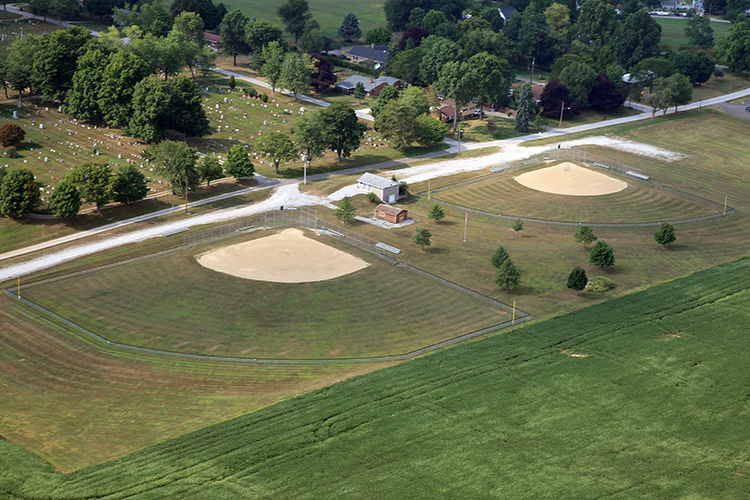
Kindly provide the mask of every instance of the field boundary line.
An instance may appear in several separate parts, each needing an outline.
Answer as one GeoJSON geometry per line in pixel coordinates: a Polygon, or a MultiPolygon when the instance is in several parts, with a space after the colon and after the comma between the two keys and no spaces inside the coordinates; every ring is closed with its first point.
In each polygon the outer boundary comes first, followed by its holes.
{"type": "Polygon", "coordinates": [[[602,156],[587,152],[584,146],[567,149],[552,149],[521,160],[517,160],[496,167],[489,173],[416,193],[416,198],[435,200],[450,207],[485,216],[507,220],[520,220],[524,222],[546,225],[569,227],[587,226],[601,228],[636,228],[659,227],[663,221],[675,224],[686,224],[711,220],[737,213],[733,207],[727,206],[725,211],[723,204],[653,181],[639,169],[610,160],[602,156]],[[579,161],[609,172],[614,172],[626,178],[704,205],[720,211],[707,215],[683,219],[637,222],[588,222],[562,221],[491,212],[446,201],[433,194],[443,192],[537,166],[546,161],[563,161],[579,161]]]}

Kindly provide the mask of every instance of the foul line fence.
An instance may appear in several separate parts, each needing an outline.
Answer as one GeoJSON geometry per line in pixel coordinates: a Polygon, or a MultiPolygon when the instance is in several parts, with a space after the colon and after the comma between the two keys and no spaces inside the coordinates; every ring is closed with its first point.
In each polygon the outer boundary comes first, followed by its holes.
{"type": "MultiPolygon", "coordinates": [[[[581,222],[552,220],[496,213],[452,203],[435,197],[436,193],[443,192],[537,166],[545,161],[577,161],[623,176],[656,189],[662,190],[718,210],[716,213],[697,217],[668,221],[673,224],[684,224],[705,221],[734,214],[734,208],[722,204],[654,181],[639,168],[631,167],[599,155],[588,152],[585,147],[575,147],[573,148],[554,148],[524,159],[508,162],[491,169],[490,173],[465,180],[431,189],[430,198],[439,201],[447,206],[477,214],[507,220],[519,220],[526,222],[547,225],[575,227],[585,225],[581,222]]],[[[628,228],[659,227],[662,221],[656,222],[624,223],[585,222],[586,226],[608,228],[628,228]]],[[[427,198],[427,191],[422,191],[415,196],[422,198],[427,198]]]]}
{"type": "Polygon", "coordinates": [[[326,365],[393,362],[407,360],[433,351],[525,322],[532,318],[529,313],[498,301],[451,281],[386,255],[384,250],[376,245],[377,241],[347,228],[318,219],[316,210],[304,207],[299,209],[274,210],[232,223],[185,234],[183,238],[184,245],[137,257],[27,284],[27,288],[156,256],[197,245],[231,237],[251,230],[284,227],[304,227],[369,252],[391,263],[419,275],[426,277],[483,301],[495,307],[515,314],[513,319],[441,341],[404,353],[390,355],[366,357],[306,359],[248,358],[179,352],[138,346],[112,341],[42,306],[21,296],[18,287],[5,289],[5,294],[77,331],[90,339],[110,347],[133,352],[191,360],[272,365],[326,365]]]}

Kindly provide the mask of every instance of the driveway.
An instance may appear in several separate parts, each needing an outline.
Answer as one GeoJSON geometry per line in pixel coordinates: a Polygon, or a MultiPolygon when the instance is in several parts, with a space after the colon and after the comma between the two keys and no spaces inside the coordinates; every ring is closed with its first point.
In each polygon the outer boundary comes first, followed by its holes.
{"type": "Polygon", "coordinates": [[[726,102],[717,104],[717,106],[726,111],[730,114],[740,118],[746,119],[750,119],[750,111],[746,110],[747,107],[750,106],[750,99],[745,99],[742,104],[733,104],[726,102]]]}

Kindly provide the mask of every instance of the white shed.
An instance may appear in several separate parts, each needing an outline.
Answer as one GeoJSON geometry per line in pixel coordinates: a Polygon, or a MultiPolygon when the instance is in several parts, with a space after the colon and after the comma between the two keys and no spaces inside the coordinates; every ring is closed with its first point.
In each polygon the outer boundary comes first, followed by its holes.
{"type": "Polygon", "coordinates": [[[365,193],[373,193],[385,203],[393,203],[398,199],[399,191],[399,183],[393,180],[388,179],[369,173],[365,173],[358,179],[356,187],[358,191],[365,193]]]}

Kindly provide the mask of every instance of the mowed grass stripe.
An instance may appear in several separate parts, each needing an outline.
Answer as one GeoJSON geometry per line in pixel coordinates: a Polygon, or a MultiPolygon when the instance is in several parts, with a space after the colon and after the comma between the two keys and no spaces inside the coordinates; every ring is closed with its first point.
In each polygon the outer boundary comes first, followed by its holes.
{"type": "MultiPolygon", "coordinates": [[[[32,287],[24,293],[25,297],[111,340],[167,350],[258,358],[338,358],[398,354],[505,321],[508,313],[493,309],[480,300],[366,254],[357,254],[370,262],[372,266],[352,274],[319,283],[284,284],[245,280],[203,268],[194,259],[197,250],[185,250],[32,287]]],[[[323,242],[334,243],[330,239],[321,237],[323,242]]],[[[352,246],[345,251],[357,252],[352,246]]]]}
{"type": "Polygon", "coordinates": [[[744,259],[560,317],[344,382],[136,453],[110,463],[62,476],[39,468],[39,461],[7,441],[0,444],[0,485],[9,485],[14,494],[54,499],[92,497],[143,499],[170,498],[348,498],[359,496],[389,498],[442,498],[461,490],[462,498],[678,498],[692,496],[735,499],[745,497],[750,473],[746,394],[750,379],[746,366],[748,349],[746,329],[750,259],[744,259]]]}
{"type": "Polygon", "coordinates": [[[621,192],[598,196],[567,196],[540,192],[521,185],[514,180],[512,175],[504,175],[490,178],[486,180],[442,191],[435,198],[459,205],[501,214],[552,220],[579,222],[651,222],[663,220],[676,220],[702,216],[716,213],[715,209],[664,191],[656,189],[634,181],[628,181],[629,186],[621,192]]]}

